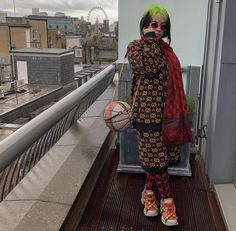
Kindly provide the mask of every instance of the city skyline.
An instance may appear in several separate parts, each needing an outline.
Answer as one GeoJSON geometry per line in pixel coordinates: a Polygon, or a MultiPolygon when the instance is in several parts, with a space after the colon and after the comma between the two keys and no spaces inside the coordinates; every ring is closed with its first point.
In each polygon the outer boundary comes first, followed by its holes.
{"type": "MultiPolygon", "coordinates": [[[[5,12],[10,16],[22,17],[23,16],[32,14],[32,8],[39,8],[39,12],[47,12],[49,16],[54,16],[56,12],[61,12],[68,16],[81,18],[82,16],[86,21],[89,11],[94,7],[101,7],[106,13],[110,21],[113,22],[118,20],[118,0],[99,0],[101,1],[93,0],[53,0],[49,1],[45,0],[33,0],[29,1],[25,0],[1,0],[1,5],[3,6],[0,11],[5,12]]],[[[103,12],[98,10],[94,10],[90,16],[91,21],[94,22],[98,17],[99,21],[105,19],[103,12]]]]}

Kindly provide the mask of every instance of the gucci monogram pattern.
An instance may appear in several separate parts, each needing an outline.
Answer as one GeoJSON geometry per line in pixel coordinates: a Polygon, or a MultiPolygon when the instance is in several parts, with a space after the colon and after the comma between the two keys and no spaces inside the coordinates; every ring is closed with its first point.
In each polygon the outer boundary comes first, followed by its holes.
{"type": "Polygon", "coordinates": [[[166,146],[163,142],[162,136],[162,132],[160,131],[151,131],[145,132],[138,130],[137,129],[137,134],[139,150],[139,156],[142,167],[148,171],[149,172],[156,172],[164,170],[168,168],[169,164],[170,163],[174,164],[180,160],[180,145],[168,145],[166,146]]]}
{"type": "Polygon", "coordinates": [[[139,78],[140,80],[140,84],[134,107],[133,119],[135,123],[147,124],[154,123],[161,124],[164,111],[164,105],[167,89],[167,80],[168,70],[166,60],[164,56],[161,52],[158,42],[154,39],[149,39],[142,41],[134,41],[129,44],[127,51],[128,57],[132,70],[133,74],[132,91],[132,97],[136,91],[139,78]]]}
{"type": "Polygon", "coordinates": [[[165,103],[167,92],[168,68],[167,61],[161,50],[157,40],[153,39],[145,39],[143,40],[136,40],[130,43],[127,49],[127,53],[130,65],[133,73],[131,98],[133,98],[135,92],[136,92],[139,80],[140,80],[140,84],[134,106],[133,120],[138,129],[137,123],[142,130],[137,130],[138,143],[139,149],[139,156],[142,167],[148,172],[161,172],[166,170],[170,163],[177,163],[180,159],[180,145],[170,145],[166,146],[163,142],[163,137],[161,127],[160,125],[158,130],[156,124],[162,125],[165,103]]]}
{"type": "Polygon", "coordinates": [[[179,162],[180,161],[180,157],[181,151],[180,153],[181,147],[181,145],[168,145],[166,146],[167,148],[167,152],[169,156],[169,164],[175,164],[179,162]]]}

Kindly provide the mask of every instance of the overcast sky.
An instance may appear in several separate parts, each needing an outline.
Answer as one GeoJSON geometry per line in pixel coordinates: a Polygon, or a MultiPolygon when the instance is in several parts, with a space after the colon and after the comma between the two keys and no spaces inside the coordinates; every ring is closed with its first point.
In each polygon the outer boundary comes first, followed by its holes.
{"type": "MultiPolygon", "coordinates": [[[[79,17],[84,16],[85,19],[87,19],[87,16],[91,8],[99,6],[103,8],[108,16],[108,17],[111,22],[118,20],[118,0],[0,0],[0,11],[8,12],[8,16],[23,16],[32,14],[32,8],[39,8],[39,12],[47,12],[49,16],[53,16],[57,12],[64,12],[68,16],[79,17]],[[15,5],[15,14],[14,11],[14,3],[15,5]]],[[[90,21],[94,21],[97,17],[99,21],[105,19],[104,15],[102,10],[93,10],[90,16],[90,21]]]]}

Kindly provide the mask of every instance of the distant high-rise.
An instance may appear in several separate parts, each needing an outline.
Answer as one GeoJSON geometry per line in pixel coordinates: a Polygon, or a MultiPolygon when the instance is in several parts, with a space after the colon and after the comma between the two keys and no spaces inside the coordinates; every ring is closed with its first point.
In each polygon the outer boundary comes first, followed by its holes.
{"type": "Polygon", "coordinates": [[[39,8],[32,8],[32,15],[39,15],[39,8]]]}
{"type": "Polygon", "coordinates": [[[46,12],[40,12],[39,15],[42,16],[48,16],[48,13],[46,12]]]}
{"type": "Polygon", "coordinates": [[[104,20],[103,21],[103,32],[105,33],[109,33],[109,21],[110,20],[106,19],[104,20]]]}
{"type": "Polygon", "coordinates": [[[7,13],[5,12],[0,11],[0,23],[5,23],[6,21],[7,13]]]}
{"type": "Polygon", "coordinates": [[[66,16],[65,13],[61,12],[56,12],[55,15],[55,17],[65,17],[66,16]]]}

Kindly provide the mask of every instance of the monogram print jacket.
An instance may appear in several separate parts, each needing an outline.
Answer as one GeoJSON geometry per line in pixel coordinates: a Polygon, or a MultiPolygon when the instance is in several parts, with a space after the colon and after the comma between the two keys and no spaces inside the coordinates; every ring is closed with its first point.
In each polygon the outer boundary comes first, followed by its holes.
{"type": "Polygon", "coordinates": [[[135,40],[128,45],[127,52],[128,59],[132,70],[133,76],[132,81],[131,98],[133,99],[139,83],[140,83],[137,96],[135,100],[133,117],[135,126],[146,126],[153,127],[162,125],[163,111],[164,113],[165,100],[167,89],[167,80],[168,72],[167,63],[165,57],[162,53],[159,45],[157,39],[144,39],[142,40],[135,40]]]}

